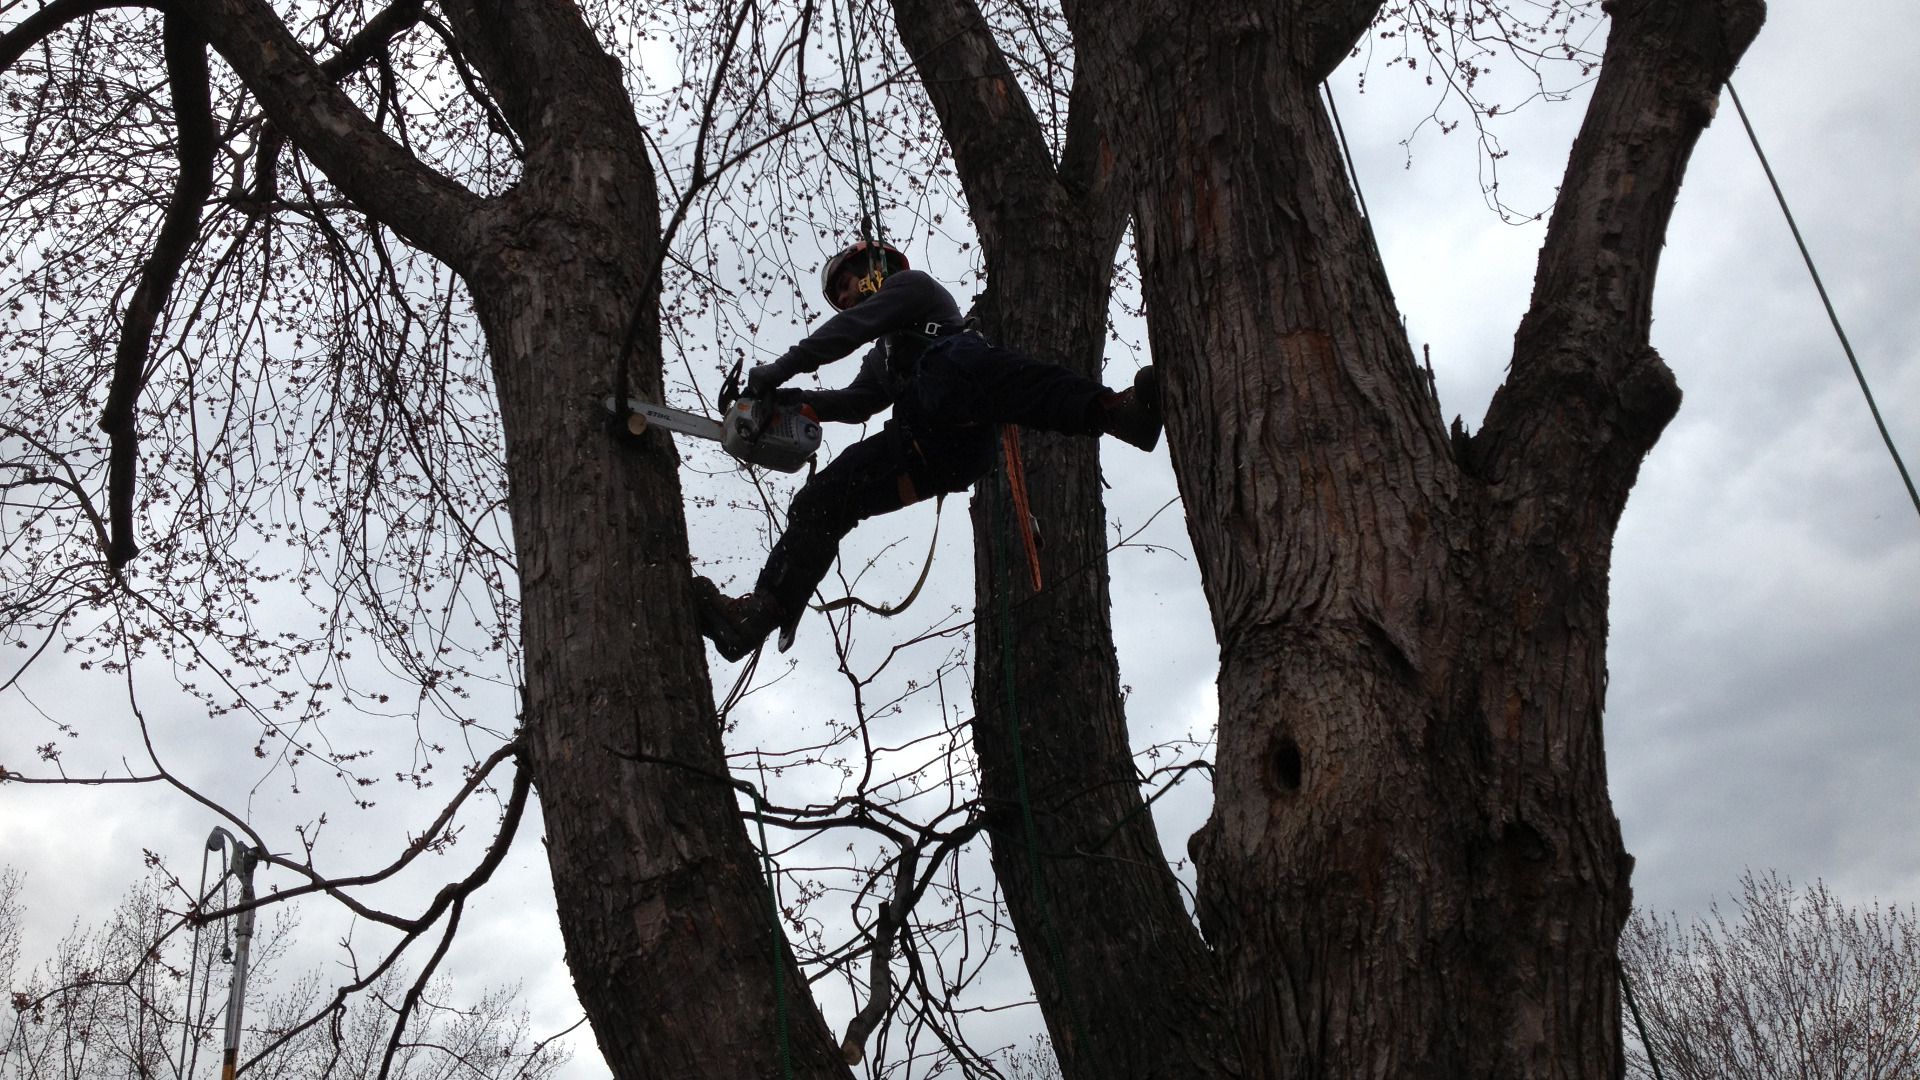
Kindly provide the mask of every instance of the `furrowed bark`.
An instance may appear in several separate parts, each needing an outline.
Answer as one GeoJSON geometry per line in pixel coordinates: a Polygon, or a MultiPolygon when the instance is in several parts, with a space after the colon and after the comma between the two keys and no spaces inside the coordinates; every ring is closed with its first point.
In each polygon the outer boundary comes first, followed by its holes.
{"type": "Polygon", "coordinates": [[[1573,150],[1540,258],[1532,302],[1517,335],[1511,376],[1496,396],[1473,447],[1472,464],[1510,495],[1591,475],[1618,489],[1605,498],[1623,500],[1639,464],[1679,405],[1671,371],[1648,348],[1655,274],[1674,200],[1695,141],[1715,113],[1721,88],[1765,16],[1761,0],[1726,0],[1689,4],[1614,1],[1607,6],[1614,23],[1599,83],[1573,150]]]}
{"type": "Polygon", "coordinates": [[[1463,966],[1456,987],[1482,1033],[1507,1032],[1508,1046],[1467,1044],[1475,1072],[1514,1071],[1540,1061],[1567,1075],[1620,1075],[1616,942],[1631,908],[1630,866],[1607,795],[1603,733],[1608,586],[1613,535],[1641,462],[1677,409],[1681,395],[1670,371],[1648,344],[1655,275],[1667,225],[1692,148],[1713,114],[1716,95],[1765,18],[1761,0],[1649,0],[1608,5],[1613,21],[1601,74],[1570,160],[1539,263],[1533,302],[1517,333],[1511,375],[1494,399],[1482,431],[1460,448],[1468,475],[1460,535],[1469,542],[1454,564],[1459,609],[1471,599],[1477,625],[1456,652],[1449,692],[1456,788],[1471,785],[1473,816],[1462,814],[1471,882],[1463,904],[1471,964],[1463,966]]]}
{"type": "Polygon", "coordinates": [[[773,1077],[782,1073],[773,966],[781,964],[794,1076],[843,1077],[849,1073],[795,963],[771,924],[771,905],[727,773],[694,606],[677,456],[667,443],[640,451],[611,440],[600,406],[630,312],[643,299],[648,315],[635,368],[638,391],[657,398],[663,391],[656,298],[638,295],[661,242],[657,189],[619,72],[572,5],[488,1],[447,7],[457,35],[484,21],[490,34],[509,34],[519,59],[503,64],[484,47],[467,50],[512,123],[528,135],[524,175],[467,277],[491,348],[507,441],[510,502],[521,578],[528,756],[535,769],[569,965],[605,1057],[617,1077],[773,1077]]]}
{"type": "Polygon", "coordinates": [[[162,224],[122,320],[111,384],[98,426],[109,435],[108,521],[111,534],[106,553],[109,564],[117,570],[131,561],[139,549],[133,538],[133,516],[138,457],[137,401],[146,381],[146,367],[154,328],[169,299],[174,284],[197,239],[202,210],[211,193],[216,138],[212,114],[205,38],[189,18],[168,14],[163,23],[163,46],[176,125],[176,158],[179,169],[162,224]]]}
{"type": "MultiPolygon", "coordinates": [[[[1021,433],[1032,507],[1044,536],[1042,594],[1031,589],[1003,476],[984,480],[972,504],[976,557],[976,715],[972,731],[993,820],[992,859],[1065,1077],[1237,1076],[1238,1062],[1210,959],[1185,909],[1139,789],[1128,738],[1111,631],[1099,444],[1091,439],[1030,431],[1021,433]],[[998,558],[1007,556],[1013,693],[1017,704],[1028,793],[1033,803],[1047,916],[1043,915],[1030,870],[1011,749],[998,558]]],[[[1060,166],[1052,161],[1037,120],[973,0],[895,0],[896,23],[942,121],[985,254],[989,285],[974,307],[989,339],[1100,378],[1113,255],[1125,225],[1125,203],[1111,181],[1111,153],[1077,87],[1060,166]]]]}
{"type": "Polygon", "coordinates": [[[1603,74],[1556,213],[1534,309],[1521,331],[1512,380],[1457,465],[1376,264],[1314,88],[1334,55],[1324,28],[1359,25],[1360,5],[1240,2],[1197,10],[1173,3],[1077,3],[1070,10],[1083,71],[1107,88],[1110,128],[1133,133],[1125,165],[1140,186],[1136,215],[1154,353],[1168,384],[1172,453],[1222,650],[1220,744],[1215,813],[1192,845],[1201,873],[1201,921],[1222,963],[1250,1074],[1266,1076],[1619,1076],[1620,1052],[1614,958],[1630,868],[1606,794],[1601,728],[1607,564],[1613,528],[1638,463],[1678,399],[1645,346],[1645,315],[1661,233],[1708,99],[1758,25],[1758,2],[1650,0],[1619,6],[1603,74]]]}

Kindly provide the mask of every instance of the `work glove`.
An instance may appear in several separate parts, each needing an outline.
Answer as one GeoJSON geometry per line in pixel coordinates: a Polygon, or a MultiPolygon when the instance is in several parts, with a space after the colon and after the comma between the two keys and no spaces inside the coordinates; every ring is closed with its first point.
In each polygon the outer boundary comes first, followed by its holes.
{"type": "Polygon", "coordinates": [[[754,365],[748,372],[743,396],[759,400],[766,400],[780,384],[785,381],[786,375],[777,364],[754,365]]]}

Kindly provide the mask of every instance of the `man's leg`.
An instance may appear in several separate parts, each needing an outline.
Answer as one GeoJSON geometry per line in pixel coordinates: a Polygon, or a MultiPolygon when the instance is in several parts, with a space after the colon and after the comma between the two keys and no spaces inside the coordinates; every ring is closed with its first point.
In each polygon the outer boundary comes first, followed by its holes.
{"type": "Polygon", "coordinates": [[[834,561],[840,540],[861,520],[898,509],[922,495],[912,487],[912,440],[901,430],[889,428],[848,448],[812,477],[796,495],[788,511],[787,528],[769,556],[752,593],[728,601],[706,578],[695,580],[702,609],[701,628],[727,660],[737,660],[753,650],[775,628],[792,626],[804,611],[809,598],[834,561]]]}
{"type": "Polygon", "coordinates": [[[1062,366],[1035,359],[1017,351],[992,346],[976,335],[957,335],[934,343],[921,358],[917,384],[921,408],[930,416],[948,424],[984,424],[1007,423],[1070,434],[1097,435],[1109,432],[1145,450],[1157,444],[1160,426],[1157,378],[1152,368],[1143,369],[1131,389],[1117,393],[1062,366]]]}

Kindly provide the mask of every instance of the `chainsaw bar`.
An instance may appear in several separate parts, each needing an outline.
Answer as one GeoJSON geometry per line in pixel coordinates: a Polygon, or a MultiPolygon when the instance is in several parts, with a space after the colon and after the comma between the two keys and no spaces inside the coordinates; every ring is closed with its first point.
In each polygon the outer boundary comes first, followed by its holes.
{"type": "MultiPolygon", "coordinates": [[[[650,426],[719,442],[728,454],[745,463],[790,473],[807,466],[821,445],[822,433],[819,424],[803,415],[798,408],[735,397],[722,420],[637,399],[629,399],[624,421],[629,435],[641,436],[650,426]]],[[[603,400],[608,412],[618,414],[613,397],[603,400]]]]}
{"type": "MultiPolygon", "coordinates": [[[[648,426],[657,425],[666,430],[718,442],[724,439],[723,427],[720,422],[704,415],[681,410],[631,397],[628,402],[627,428],[630,434],[642,435],[648,426]]],[[[615,412],[614,398],[608,397],[604,403],[609,412],[615,412]]]]}

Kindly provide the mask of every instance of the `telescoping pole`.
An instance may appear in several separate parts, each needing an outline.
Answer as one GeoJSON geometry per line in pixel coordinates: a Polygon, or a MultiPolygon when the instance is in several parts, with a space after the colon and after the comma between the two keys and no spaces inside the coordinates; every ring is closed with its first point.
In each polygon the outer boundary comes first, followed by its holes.
{"type": "Polygon", "coordinates": [[[243,843],[235,843],[233,872],[240,882],[240,904],[243,908],[235,922],[235,947],[226,1020],[221,1080],[233,1080],[236,1071],[247,974],[250,941],[254,925],[254,910],[249,906],[255,898],[252,877],[258,860],[255,850],[243,843]]]}

